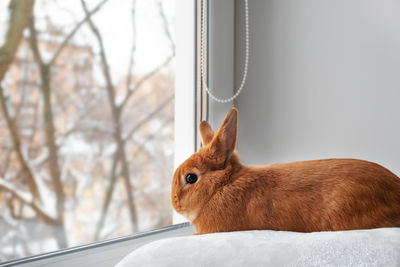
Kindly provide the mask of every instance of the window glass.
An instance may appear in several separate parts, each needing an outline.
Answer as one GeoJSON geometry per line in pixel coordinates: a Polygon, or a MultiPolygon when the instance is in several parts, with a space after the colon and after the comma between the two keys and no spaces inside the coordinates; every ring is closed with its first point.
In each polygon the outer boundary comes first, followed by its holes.
{"type": "MultiPolygon", "coordinates": [[[[36,0],[33,13],[34,21],[33,29],[26,29],[15,57],[2,83],[3,95],[0,116],[0,262],[131,234],[172,224],[172,212],[169,199],[170,182],[173,169],[174,147],[174,120],[175,0],[64,1],[36,0]]],[[[5,0],[0,7],[2,45],[8,25],[3,20],[9,16],[5,0]]]]}

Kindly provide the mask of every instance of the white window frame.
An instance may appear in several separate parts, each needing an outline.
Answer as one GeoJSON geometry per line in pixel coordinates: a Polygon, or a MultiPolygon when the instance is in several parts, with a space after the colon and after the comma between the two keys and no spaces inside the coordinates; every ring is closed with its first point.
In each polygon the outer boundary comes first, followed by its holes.
{"type": "MultiPolygon", "coordinates": [[[[174,134],[175,138],[174,147],[175,145],[174,167],[177,167],[196,150],[196,96],[196,23],[197,0],[182,0],[177,3],[177,25],[176,68],[175,112],[175,130],[174,134]]],[[[188,221],[185,218],[174,211],[173,214],[173,223],[175,224],[188,221]]]]}

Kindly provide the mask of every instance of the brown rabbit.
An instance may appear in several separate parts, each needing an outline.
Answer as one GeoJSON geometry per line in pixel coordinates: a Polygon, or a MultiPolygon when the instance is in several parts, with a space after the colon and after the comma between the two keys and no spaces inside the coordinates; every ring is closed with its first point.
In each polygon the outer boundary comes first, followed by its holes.
{"type": "Polygon", "coordinates": [[[263,229],[306,232],[377,228],[378,227],[400,227],[400,179],[390,171],[375,163],[353,159],[328,159],[259,166],[246,166],[241,164],[235,149],[237,134],[237,110],[233,108],[228,113],[215,135],[206,121],[200,123],[200,131],[204,146],[179,166],[174,174],[171,197],[173,208],[192,222],[198,234],[217,232],[263,229]]]}

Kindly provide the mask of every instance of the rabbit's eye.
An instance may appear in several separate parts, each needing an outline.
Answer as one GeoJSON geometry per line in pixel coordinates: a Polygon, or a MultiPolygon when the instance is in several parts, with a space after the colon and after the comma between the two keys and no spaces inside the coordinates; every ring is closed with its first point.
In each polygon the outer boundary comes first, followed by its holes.
{"type": "Polygon", "coordinates": [[[193,184],[198,180],[198,176],[196,174],[190,173],[188,174],[186,174],[185,179],[188,184],[193,184]]]}

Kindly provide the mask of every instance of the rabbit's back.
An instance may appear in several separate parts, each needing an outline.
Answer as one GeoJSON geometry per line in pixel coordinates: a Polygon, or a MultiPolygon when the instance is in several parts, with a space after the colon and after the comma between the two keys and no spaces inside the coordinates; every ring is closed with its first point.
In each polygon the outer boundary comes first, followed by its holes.
{"type": "Polygon", "coordinates": [[[231,218],[236,220],[236,225],[240,231],[244,228],[253,229],[268,229],[298,231],[304,232],[340,230],[400,226],[400,179],[395,175],[380,165],[370,162],[352,159],[328,159],[278,164],[261,167],[245,167],[237,174],[232,183],[224,187],[219,194],[219,203],[210,203],[214,206],[226,207],[219,212],[228,214],[227,219],[231,218]],[[226,206],[226,202],[233,204],[234,209],[230,210],[226,206]],[[223,197],[228,197],[227,202],[223,197]]]}

